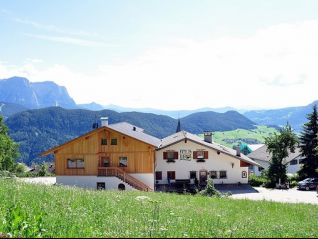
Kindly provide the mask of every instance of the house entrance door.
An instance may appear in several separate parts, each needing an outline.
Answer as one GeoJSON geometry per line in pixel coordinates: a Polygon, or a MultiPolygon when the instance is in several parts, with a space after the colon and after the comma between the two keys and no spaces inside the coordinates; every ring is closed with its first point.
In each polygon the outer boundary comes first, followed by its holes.
{"type": "Polygon", "coordinates": [[[207,180],[207,178],[208,174],[206,170],[202,170],[201,172],[200,170],[199,176],[200,184],[206,184],[207,180]]]}

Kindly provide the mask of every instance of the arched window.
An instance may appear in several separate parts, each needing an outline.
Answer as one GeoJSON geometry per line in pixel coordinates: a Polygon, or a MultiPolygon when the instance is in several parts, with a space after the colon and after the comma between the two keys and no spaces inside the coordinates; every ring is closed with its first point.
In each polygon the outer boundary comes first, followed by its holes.
{"type": "Polygon", "coordinates": [[[121,184],[118,185],[118,190],[123,191],[125,190],[125,185],[121,183],[121,184]]]}

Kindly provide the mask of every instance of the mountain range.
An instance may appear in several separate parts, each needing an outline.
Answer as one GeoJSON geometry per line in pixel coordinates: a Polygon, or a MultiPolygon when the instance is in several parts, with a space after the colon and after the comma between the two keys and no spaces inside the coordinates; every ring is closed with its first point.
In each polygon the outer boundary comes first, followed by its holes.
{"type": "Polygon", "coordinates": [[[214,111],[212,112],[224,113],[228,111],[237,111],[241,113],[252,121],[260,125],[279,126],[283,126],[288,122],[298,132],[302,130],[302,126],[306,121],[306,115],[311,112],[313,104],[317,104],[318,100],[305,106],[291,107],[279,109],[267,110],[249,110],[249,111],[242,109],[238,110],[232,107],[214,108],[209,108],[209,107],[191,110],[177,110],[173,111],[148,108],[130,108],[113,105],[102,105],[94,102],[87,104],[76,104],[74,100],[70,97],[66,88],[58,85],[53,82],[43,82],[31,83],[28,79],[21,77],[12,77],[12,78],[0,80],[0,107],[1,105],[0,112],[6,118],[13,114],[29,109],[36,109],[54,106],[59,106],[68,109],[86,109],[94,111],[98,111],[106,109],[118,112],[135,112],[150,113],[160,115],[165,115],[176,119],[186,117],[195,113],[208,112],[214,111]]]}
{"type": "Polygon", "coordinates": [[[245,116],[260,125],[269,125],[283,126],[289,123],[297,133],[303,130],[303,125],[307,120],[306,115],[313,111],[313,106],[318,104],[318,101],[315,101],[305,106],[294,107],[290,107],[286,108],[270,110],[250,111],[244,113],[244,117],[245,116]]]}
{"type": "Polygon", "coordinates": [[[66,88],[55,83],[50,81],[42,82],[31,82],[27,79],[22,77],[12,77],[12,78],[0,80],[0,102],[5,102],[20,105],[26,108],[31,109],[36,109],[53,106],[60,106],[66,108],[75,108],[77,107],[75,102],[69,95],[66,88]]]}
{"type": "Polygon", "coordinates": [[[74,100],[70,97],[66,88],[58,85],[53,82],[44,82],[32,83],[28,79],[20,77],[13,77],[8,79],[0,80],[0,112],[4,117],[9,128],[11,137],[20,144],[21,154],[21,161],[29,164],[33,162],[39,162],[44,160],[38,157],[39,153],[51,147],[55,146],[86,132],[91,130],[91,125],[102,116],[106,116],[110,117],[110,123],[125,121],[145,129],[146,132],[159,138],[162,138],[175,132],[177,124],[177,118],[181,118],[182,129],[186,130],[192,133],[199,134],[206,130],[215,131],[226,131],[240,129],[252,130],[257,125],[281,126],[289,122],[296,131],[301,131],[303,125],[306,121],[306,115],[312,111],[312,106],[318,102],[314,102],[306,106],[293,107],[271,110],[256,110],[244,112],[243,115],[235,111],[230,107],[221,108],[210,110],[213,108],[203,108],[195,110],[173,111],[158,110],[149,108],[141,109],[135,109],[116,106],[115,105],[103,106],[97,103],[77,105],[74,100]],[[115,110],[105,110],[104,107],[108,107],[115,110]],[[138,111],[153,112],[151,113],[136,112],[138,111]],[[213,112],[217,110],[223,113],[213,112]],[[91,110],[82,110],[86,108],[91,110]]]}
{"type": "MultiPolygon", "coordinates": [[[[39,157],[40,153],[52,147],[56,146],[87,132],[92,130],[92,124],[97,121],[103,116],[109,116],[109,124],[125,121],[135,125],[144,129],[147,133],[157,137],[162,138],[175,133],[177,126],[177,120],[168,116],[147,113],[133,112],[119,113],[111,110],[93,111],[78,109],[70,110],[58,107],[52,107],[41,109],[24,111],[11,116],[5,121],[10,130],[10,135],[14,140],[20,144],[21,160],[25,163],[30,164],[33,162],[40,162],[44,159],[39,157]]],[[[255,123],[235,111],[231,111],[224,113],[209,112],[201,113],[196,113],[181,119],[181,129],[197,134],[207,131],[224,131],[238,129],[255,129],[255,123]]]]}
{"type": "Polygon", "coordinates": [[[134,108],[124,107],[116,105],[106,105],[104,106],[94,102],[93,102],[89,104],[79,104],[78,107],[83,109],[94,110],[101,110],[106,109],[113,110],[117,112],[134,112],[151,113],[161,115],[166,115],[171,117],[177,119],[181,117],[185,117],[191,114],[195,113],[211,111],[219,113],[224,113],[228,111],[236,111],[240,113],[246,112],[248,110],[238,110],[232,107],[211,108],[209,107],[202,108],[191,110],[164,110],[152,108],[134,108]]]}

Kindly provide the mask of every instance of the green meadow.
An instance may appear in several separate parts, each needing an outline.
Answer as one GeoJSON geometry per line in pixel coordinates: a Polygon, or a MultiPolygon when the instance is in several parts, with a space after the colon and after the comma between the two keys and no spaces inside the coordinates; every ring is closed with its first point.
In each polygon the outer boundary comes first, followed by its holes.
{"type": "Polygon", "coordinates": [[[265,142],[265,138],[271,136],[274,132],[278,132],[275,128],[264,126],[257,126],[257,128],[253,130],[237,129],[238,130],[219,132],[214,132],[213,135],[213,141],[231,148],[239,142],[256,143],[263,143],[265,142]]]}
{"type": "Polygon", "coordinates": [[[10,236],[15,237],[318,237],[318,206],[305,204],[286,204],[261,201],[234,200],[227,198],[211,198],[199,196],[158,193],[97,191],[57,186],[50,186],[26,184],[10,179],[0,179],[0,237],[10,236]]]}

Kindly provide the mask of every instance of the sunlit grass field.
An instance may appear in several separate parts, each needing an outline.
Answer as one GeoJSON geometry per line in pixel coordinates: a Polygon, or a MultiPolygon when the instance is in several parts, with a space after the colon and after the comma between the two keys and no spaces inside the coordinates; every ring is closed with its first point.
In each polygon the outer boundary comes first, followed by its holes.
{"type": "Polygon", "coordinates": [[[257,128],[253,130],[237,129],[238,130],[219,132],[214,132],[213,135],[213,139],[215,142],[231,148],[235,145],[237,145],[238,142],[246,140],[255,140],[259,142],[257,143],[263,143],[265,142],[265,138],[271,136],[274,132],[278,132],[275,128],[264,126],[257,126],[257,128]]]}
{"type": "Polygon", "coordinates": [[[167,194],[162,193],[124,192],[95,191],[57,186],[49,186],[26,184],[10,179],[0,179],[0,236],[27,237],[318,237],[318,206],[302,204],[288,204],[265,202],[259,202],[243,200],[234,200],[226,198],[210,198],[199,196],[167,194]]]}

